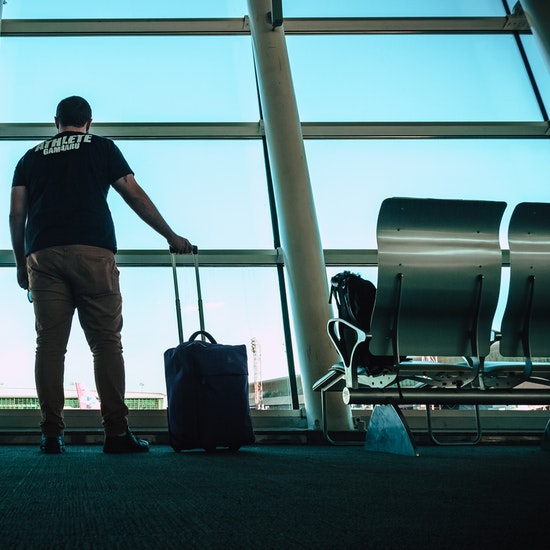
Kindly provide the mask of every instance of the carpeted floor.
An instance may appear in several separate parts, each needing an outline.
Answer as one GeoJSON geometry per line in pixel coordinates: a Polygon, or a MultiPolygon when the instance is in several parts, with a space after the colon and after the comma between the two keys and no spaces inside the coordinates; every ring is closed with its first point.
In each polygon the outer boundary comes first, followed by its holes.
{"type": "Polygon", "coordinates": [[[550,493],[550,455],[535,446],[422,447],[420,458],[366,452],[360,447],[303,446],[246,446],[237,453],[175,452],[168,446],[154,446],[147,455],[127,456],[104,455],[98,446],[71,446],[63,456],[43,456],[32,446],[0,446],[0,543],[3,549],[74,549],[326,549],[351,548],[378,549],[549,549],[548,504],[550,493]]]}

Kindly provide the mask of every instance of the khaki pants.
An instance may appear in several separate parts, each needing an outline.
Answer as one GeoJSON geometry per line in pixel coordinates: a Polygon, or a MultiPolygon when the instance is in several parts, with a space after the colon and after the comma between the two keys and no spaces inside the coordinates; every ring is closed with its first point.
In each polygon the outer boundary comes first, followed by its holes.
{"type": "Polygon", "coordinates": [[[41,428],[44,435],[51,436],[62,435],[65,426],[63,414],[64,400],[64,362],[74,311],[78,311],[79,320],[93,355],[95,382],[101,404],[101,412],[106,435],[122,434],[127,428],[128,410],[124,402],[125,378],[120,332],[122,327],[122,301],[119,286],[119,274],[112,251],[101,248],[79,245],[49,247],[29,255],[27,264],[36,320],[36,343],[35,376],[38,397],[42,414],[41,428]]]}

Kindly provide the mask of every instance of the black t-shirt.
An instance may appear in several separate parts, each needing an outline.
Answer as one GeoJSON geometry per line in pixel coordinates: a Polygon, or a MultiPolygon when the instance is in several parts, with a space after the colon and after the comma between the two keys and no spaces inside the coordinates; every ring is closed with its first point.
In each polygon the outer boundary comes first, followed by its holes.
{"type": "Polygon", "coordinates": [[[12,186],[23,186],[27,187],[28,207],[28,216],[26,228],[26,255],[48,247],[76,244],[102,247],[116,252],[116,240],[113,220],[107,202],[107,196],[110,186],[118,179],[133,172],[113,140],[94,135],[75,132],[63,132],[31,149],[24,155],[16,166],[12,186]]]}

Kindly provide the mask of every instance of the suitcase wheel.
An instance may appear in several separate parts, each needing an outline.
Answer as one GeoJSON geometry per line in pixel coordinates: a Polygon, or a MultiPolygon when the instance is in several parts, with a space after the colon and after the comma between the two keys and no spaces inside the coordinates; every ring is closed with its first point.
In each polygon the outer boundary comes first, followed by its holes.
{"type": "MultiPolygon", "coordinates": [[[[241,445],[236,444],[238,445],[231,445],[229,446],[225,449],[220,449],[221,451],[225,450],[231,452],[238,452],[241,446],[241,445]]],[[[208,453],[215,453],[219,450],[216,446],[207,446],[209,447],[204,447],[205,452],[208,453]]]]}

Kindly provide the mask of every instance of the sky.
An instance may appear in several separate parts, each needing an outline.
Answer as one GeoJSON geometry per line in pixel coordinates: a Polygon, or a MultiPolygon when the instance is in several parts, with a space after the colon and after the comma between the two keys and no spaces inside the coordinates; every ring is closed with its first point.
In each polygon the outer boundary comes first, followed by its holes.
{"type": "MultiPolygon", "coordinates": [[[[76,93],[91,101],[95,122],[252,122],[259,120],[250,37],[218,37],[0,38],[0,72],[3,81],[0,122],[51,122],[58,99],[76,93]]],[[[287,36],[287,44],[300,117],[303,122],[536,121],[543,120],[512,36],[287,36]]],[[[487,140],[401,140],[306,141],[306,151],[323,248],[376,248],[375,230],[377,211],[384,197],[391,195],[504,200],[508,203],[500,242],[506,248],[506,222],[514,205],[523,200],[547,200],[549,140],[487,140]]],[[[140,182],[172,226],[204,249],[269,249],[273,247],[262,147],[260,141],[119,141],[120,146],[140,182]]],[[[201,270],[207,328],[225,343],[248,343],[253,336],[261,343],[263,378],[287,375],[276,274],[272,268],[205,268],[201,270]]],[[[153,268],[121,268],[125,323],[123,334],[129,391],[164,392],[163,351],[178,343],[170,269],[153,268]]],[[[63,17],[242,17],[247,10],[245,1],[178,2],[8,0],[3,12],[4,19],[63,17]]],[[[0,269],[2,343],[0,350],[0,385],[12,387],[33,387],[34,334],[32,308],[16,285],[14,269],[0,269]]],[[[296,1],[284,3],[284,14],[289,17],[366,16],[504,16],[501,0],[348,2],[296,1]]],[[[142,223],[114,192],[109,196],[121,249],[165,249],[164,240],[142,223]]],[[[66,387],[80,381],[93,387],[91,359],[75,318],[67,359],[66,387]]],[[[15,162],[35,142],[0,142],[0,171],[4,198],[8,196],[15,162]]],[[[198,327],[194,275],[190,269],[179,269],[186,336],[198,327]]],[[[550,107],[550,75],[531,35],[522,38],[546,105],[550,107]]],[[[6,220],[0,235],[0,249],[10,249],[7,227],[8,201],[0,201],[0,216],[6,220]]],[[[358,270],[375,280],[375,269],[358,270]]]]}

